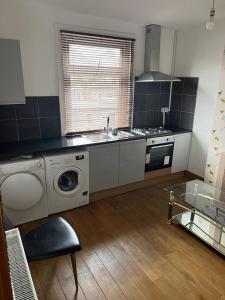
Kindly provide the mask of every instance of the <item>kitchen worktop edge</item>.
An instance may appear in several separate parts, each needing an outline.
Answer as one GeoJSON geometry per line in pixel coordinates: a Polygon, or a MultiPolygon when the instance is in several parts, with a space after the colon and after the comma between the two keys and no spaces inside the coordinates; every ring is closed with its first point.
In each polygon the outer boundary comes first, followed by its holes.
{"type": "Polygon", "coordinates": [[[17,142],[1,143],[0,146],[0,160],[4,160],[20,156],[32,154],[37,154],[49,152],[54,151],[58,151],[67,149],[84,148],[92,146],[107,144],[135,140],[144,139],[154,137],[165,136],[185,133],[187,132],[191,132],[191,130],[184,129],[178,128],[171,128],[171,133],[167,133],[154,135],[144,136],[135,135],[127,137],[122,139],[93,142],[84,137],[67,138],[63,136],[62,137],[47,139],[42,139],[17,142]]]}

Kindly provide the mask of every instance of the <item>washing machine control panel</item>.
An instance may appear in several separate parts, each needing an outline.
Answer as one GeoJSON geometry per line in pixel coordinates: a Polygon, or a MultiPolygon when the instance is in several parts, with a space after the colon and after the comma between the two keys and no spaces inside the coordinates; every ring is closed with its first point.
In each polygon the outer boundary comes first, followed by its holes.
{"type": "Polygon", "coordinates": [[[78,160],[83,160],[84,159],[84,155],[78,155],[73,158],[69,158],[64,160],[64,161],[66,164],[70,164],[76,162],[78,160]]]}
{"type": "Polygon", "coordinates": [[[84,155],[77,155],[76,158],[76,160],[80,160],[84,159],[84,155]]]}
{"type": "Polygon", "coordinates": [[[82,153],[75,153],[73,154],[64,156],[66,157],[61,156],[51,157],[47,157],[47,163],[51,166],[58,167],[56,166],[66,165],[70,166],[71,165],[76,165],[76,162],[83,160],[88,159],[88,156],[82,153]]]}
{"type": "Polygon", "coordinates": [[[74,161],[74,159],[65,159],[65,163],[68,164],[75,162],[74,161]]]}

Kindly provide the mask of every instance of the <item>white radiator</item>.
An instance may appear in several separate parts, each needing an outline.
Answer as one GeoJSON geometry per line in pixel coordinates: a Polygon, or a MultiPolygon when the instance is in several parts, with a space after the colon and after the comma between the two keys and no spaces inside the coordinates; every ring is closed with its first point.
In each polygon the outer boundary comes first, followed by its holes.
{"type": "Polygon", "coordinates": [[[6,231],[6,238],[9,261],[10,274],[12,286],[14,299],[17,300],[38,300],[32,279],[27,261],[24,250],[20,235],[18,228],[6,231]]]}

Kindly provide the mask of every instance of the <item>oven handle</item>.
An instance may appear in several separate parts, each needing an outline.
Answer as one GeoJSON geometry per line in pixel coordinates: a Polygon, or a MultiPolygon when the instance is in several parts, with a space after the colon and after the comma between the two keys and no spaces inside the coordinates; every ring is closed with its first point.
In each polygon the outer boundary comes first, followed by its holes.
{"type": "Polygon", "coordinates": [[[165,144],[167,145],[163,144],[165,145],[151,146],[150,145],[151,149],[153,149],[165,147],[170,147],[174,145],[175,144],[165,144]]]}

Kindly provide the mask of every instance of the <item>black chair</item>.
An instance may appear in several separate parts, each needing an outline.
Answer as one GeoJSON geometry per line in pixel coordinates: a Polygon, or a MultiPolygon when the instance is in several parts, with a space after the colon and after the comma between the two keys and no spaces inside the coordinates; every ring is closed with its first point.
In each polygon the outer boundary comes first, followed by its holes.
{"type": "MultiPolygon", "coordinates": [[[[72,266],[75,282],[77,292],[78,288],[78,282],[77,273],[75,252],[80,251],[81,249],[81,245],[78,236],[74,230],[66,220],[60,217],[59,217],[48,220],[49,221],[32,230],[22,237],[22,240],[27,259],[29,261],[36,261],[55,257],[69,254],[71,258],[72,266]]],[[[10,222],[8,218],[4,216],[8,229],[10,225],[10,222]]]]}

